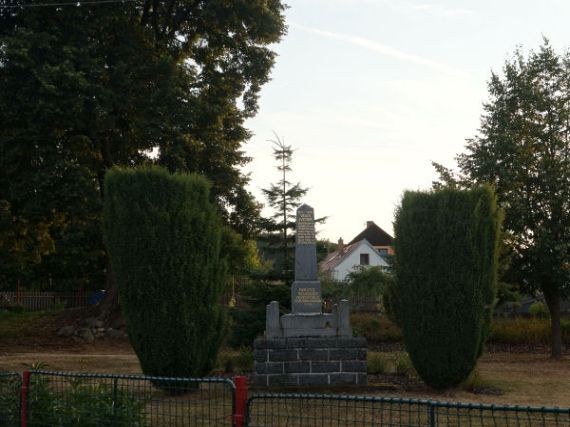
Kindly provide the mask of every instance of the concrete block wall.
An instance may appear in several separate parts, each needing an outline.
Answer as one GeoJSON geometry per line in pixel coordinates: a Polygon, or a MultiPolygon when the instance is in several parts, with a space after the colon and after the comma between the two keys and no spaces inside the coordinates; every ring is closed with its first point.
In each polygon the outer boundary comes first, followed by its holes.
{"type": "Polygon", "coordinates": [[[259,339],[254,342],[254,363],[255,373],[252,378],[254,385],[261,386],[319,386],[349,384],[367,384],[366,365],[367,352],[365,338],[345,338],[331,337],[329,338],[287,338],[259,339]]]}

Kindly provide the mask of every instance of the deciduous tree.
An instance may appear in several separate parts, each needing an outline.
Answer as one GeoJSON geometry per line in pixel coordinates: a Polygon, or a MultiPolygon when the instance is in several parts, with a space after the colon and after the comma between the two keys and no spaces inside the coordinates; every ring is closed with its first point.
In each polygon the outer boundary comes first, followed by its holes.
{"type": "Polygon", "coordinates": [[[461,176],[454,178],[448,173],[444,180],[465,185],[490,181],[495,187],[500,205],[505,209],[504,227],[510,237],[506,242],[512,251],[512,265],[511,270],[526,291],[543,293],[552,318],[552,356],[559,359],[562,350],[560,316],[560,297],[570,294],[570,52],[557,54],[546,39],[538,51],[532,51],[527,55],[520,49],[505,63],[502,75],[493,73],[488,85],[490,98],[485,104],[479,134],[467,141],[465,153],[460,154],[457,158],[461,176]]]}
{"type": "Polygon", "coordinates": [[[256,113],[259,90],[268,79],[275,55],[268,45],[279,41],[285,30],[282,1],[246,0],[229,2],[186,0],[84,3],[66,0],[49,7],[30,7],[31,1],[5,0],[2,4],[19,7],[2,10],[0,16],[0,198],[5,225],[13,228],[12,235],[24,234],[44,243],[33,253],[23,254],[10,250],[11,256],[2,262],[17,267],[20,260],[40,258],[37,266],[27,265],[39,279],[71,277],[77,282],[101,286],[97,274],[105,268],[106,260],[100,229],[103,198],[103,176],[114,165],[128,167],[157,162],[172,171],[196,172],[207,176],[212,181],[211,197],[218,205],[226,223],[242,236],[250,236],[260,207],[245,187],[249,178],[241,172],[241,166],[249,161],[242,149],[250,134],[243,123],[256,113]],[[154,150],[158,158],[147,155],[154,150]]]}

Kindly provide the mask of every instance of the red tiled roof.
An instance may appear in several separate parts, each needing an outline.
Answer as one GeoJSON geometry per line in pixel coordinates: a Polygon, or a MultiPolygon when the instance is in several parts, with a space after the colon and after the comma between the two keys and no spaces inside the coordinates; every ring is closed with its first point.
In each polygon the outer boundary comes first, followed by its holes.
{"type": "Polygon", "coordinates": [[[360,241],[345,245],[342,249],[333,252],[328,255],[320,264],[320,271],[328,271],[333,269],[349,254],[359,245],[360,241]]]}

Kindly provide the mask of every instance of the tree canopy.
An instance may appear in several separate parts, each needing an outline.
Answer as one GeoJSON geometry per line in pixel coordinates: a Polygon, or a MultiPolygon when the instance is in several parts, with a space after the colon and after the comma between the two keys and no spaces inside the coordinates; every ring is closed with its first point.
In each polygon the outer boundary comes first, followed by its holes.
{"type": "Polygon", "coordinates": [[[499,203],[505,210],[504,226],[507,238],[505,243],[511,251],[511,271],[527,292],[543,292],[551,314],[553,334],[552,353],[555,358],[561,356],[560,298],[570,292],[570,55],[568,51],[558,55],[546,39],[538,51],[530,51],[527,56],[520,48],[505,63],[502,75],[493,73],[488,84],[490,100],[485,104],[479,132],[474,138],[467,140],[466,151],[457,157],[460,177],[454,177],[450,170],[436,164],[443,182],[453,185],[468,185],[487,181],[495,186],[499,203]]]}
{"type": "Polygon", "coordinates": [[[64,1],[49,7],[28,7],[31,2],[4,0],[3,4],[17,7],[2,10],[0,17],[0,113],[3,125],[0,131],[0,232],[8,236],[0,250],[6,256],[1,272],[0,282],[14,281],[16,272],[32,281],[40,277],[71,281],[70,285],[98,283],[106,262],[101,235],[101,220],[104,174],[113,165],[128,167],[157,163],[173,171],[201,173],[212,181],[211,197],[218,205],[226,223],[242,236],[250,237],[260,206],[245,187],[249,179],[240,169],[249,160],[241,148],[251,135],[243,123],[257,112],[260,87],[267,82],[276,55],[268,45],[279,41],[286,30],[283,13],[285,7],[280,0],[244,0],[231,2],[186,0],[85,3],[64,1]]]}

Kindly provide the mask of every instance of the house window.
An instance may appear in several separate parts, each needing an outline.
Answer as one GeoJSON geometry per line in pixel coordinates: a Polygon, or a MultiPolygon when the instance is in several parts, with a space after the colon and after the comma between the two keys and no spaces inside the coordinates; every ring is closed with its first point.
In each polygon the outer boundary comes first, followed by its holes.
{"type": "Polygon", "coordinates": [[[386,248],[381,248],[379,249],[378,250],[379,254],[383,257],[384,257],[384,258],[388,256],[388,249],[386,248]]]}
{"type": "Polygon", "coordinates": [[[365,253],[364,254],[360,254],[360,265],[369,265],[370,263],[369,258],[369,254],[365,253]]]}

